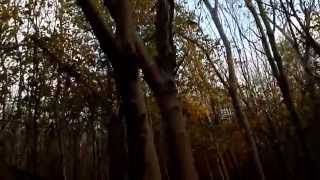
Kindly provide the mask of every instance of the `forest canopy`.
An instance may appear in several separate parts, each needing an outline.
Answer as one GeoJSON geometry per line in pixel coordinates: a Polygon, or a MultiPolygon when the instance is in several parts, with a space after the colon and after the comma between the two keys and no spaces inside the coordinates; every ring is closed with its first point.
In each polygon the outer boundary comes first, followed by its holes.
{"type": "Polygon", "coordinates": [[[320,178],[320,1],[314,0],[129,0],[0,0],[0,179],[9,180],[41,179],[46,180],[249,180],[315,180],[320,178]]]}

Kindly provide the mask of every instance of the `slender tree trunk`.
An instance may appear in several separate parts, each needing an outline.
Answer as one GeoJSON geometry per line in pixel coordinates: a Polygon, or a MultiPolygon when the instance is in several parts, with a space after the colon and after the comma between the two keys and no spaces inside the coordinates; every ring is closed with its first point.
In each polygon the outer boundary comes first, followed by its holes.
{"type": "Polygon", "coordinates": [[[53,119],[55,120],[56,126],[55,133],[56,133],[58,144],[57,142],[58,148],[58,158],[59,156],[58,162],[58,166],[60,166],[55,168],[59,168],[57,172],[61,173],[54,176],[61,177],[64,179],[66,178],[65,175],[65,168],[64,157],[62,141],[61,126],[61,121],[60,123],[61,117],[59,117],[59,100],[61,93],[61,88],[62,90],[61,83],[60,72],[59,73],[57,77],[57,85],[56,90],[54,96],[54,105],[53,109],[54,109],[53,119]]]}
{"type": "Polygon", "coordinates": [[[279,137],[278,133],[277,133],[271,118],[265,111],[267,124],[271,134],[270,136],[271,146],[272,150],[275,154],[277,162],[277,166],[279,167],[279,171],[281,179],[286,180],[286,179],[290,179],[289,172],[282,148],[282,145],[280,139],[276,137],[279,137]]]}
{"type": "Polygon", "coordinates": [[[264,25],[266,29],[267,35],[264,33],[264,29],[257,13],[253,5],[252,0],[245,0],[246,4],[248,8],[254,17],[255,21],[260,32],[261,36],[262,43],[267,56],[267,58],[271,66],[272,72],[276,79],[282,94],[283,101],[288,111],[291,118],[290,119],[295,129],[298,139],[300,143],[302,152],[303,152],[305,164],[307,168],[309,178],[316,179],[315,163],[312,157],[311,152],[306,141],[306,137],[302,123],[291,96],[290,89],[286,74],[283,69],[282,58],[278,50],[273,32],[268,21],[267,15],[261,0],[256,0],[260,13],[261,18],[264,25]]]}
{"type": "Polygon", "coordinates": [[[37,155],[38,135],[38,125],[37,121],[39,117],[40,105],[40,92],[39,65],[38,52],[37,47],[33,47],[32,57],[33,59],[33,65],[32,78],[30,83],[31,85],[31,90],[30,95],[31,99],[29,105],[30,107],[28,120],[27,125],[27,143],[30,148],[29,150],[30,150],[28,154],[27,155],[27,164],[29,169],[30,167],[30,172],[34,174],[38,173],[37,172],[37,163],[38,159],[37,155]]]}
{"type": "Polygon", "coordinates": [[[78,134],[79,136],[79,131],[75,130],[72,130],[71,134],[72,138],[72,152],[71,150],[72,154],[71,156],[72,162],[72,173],[71,171],[72,176],[72,180],[77,180],[80,178],[80,174],[81,170],[79,173],[80,168],[79,167],[80,162],[79,157],[79,141],[78,134]]]}
{"type": "Polygon", "coordinates": [[[218,171],[220,176],[222,180],[225,180],[225,178],[222,166],[220,162],[220,159],[218,155],[216,159],[218,171]]]}
{"type": "Polygon", "coordinates": [[[228,83],[228,88],[230,96],[231,96],[232,104],[234,108],[235,114],[240,123],[240,125],[244,128],[246,135],[245,133],[246,139],[247,139],[251,149],[253,152],[253,157],[261,180],[264,180],[265,178],[264,172],[261,160],[259,154],[258,150],[250,124],[248,120],[245,116],[241,107],[241,102],[238,93],[238,88],[237,86],[238,82],[235,71],[233,59],[232,50],[230,43],[225,33],[222,25],[219,18],[218,11],[218,0],[215,0],[215,7],[212,7],[208,0],[203,0],[210,13],[215,25],[216,25],[217,29],[225,47],[226,51],[226,60],[228,67],[229,76],[228,83]]]}
{"type": "Polygon", "coordinates": [[[242,174],[241,171],[241,165],[238,161],[233,152],[231,148],[229,151],[228,149],[228,153],[230,157],[230,159],[232,163],[234,168],[235,178],[237,179],[241,179],[242,174]]]}
{"type": "Polygon", "coordinates": [[[38,156],[37,152],[38,146],[38,125],[37,121],[39,117],[40,99],[38,92],[37,95],[36,100],[35,104],[36,103],[34,107],[34,112],[32,120],[32,141],[31,154],[32,164],[32,168],[31,172],[34,174],[37,174],[37,168],[38,156]]]}
{"type": "Polygon", "coordinates": [[[222,177],[223,180],[228,180],[230,179],[228,170],[225,163],[223,156],[222,156],[220,151],[218,145],[216,145],[217,149],[217,157],[218,165],[220,168],[221,173],[222,177]]]}

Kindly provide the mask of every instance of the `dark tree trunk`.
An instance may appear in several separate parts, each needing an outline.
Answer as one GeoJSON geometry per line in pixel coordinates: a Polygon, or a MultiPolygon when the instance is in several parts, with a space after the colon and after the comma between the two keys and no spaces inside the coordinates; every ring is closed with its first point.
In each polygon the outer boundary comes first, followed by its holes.
{"type": "Polygon", "coordinates": [[[120,78],[116,80],[119,82],[119,87],[120,93],[122,100],[123,112],[125,116],[126,127],[127,131],[127,137],[129,165],[128,169],[130,178],[139,180],[142,179],[161,179],[160,169],[154,144],[152,131],[147,115],[145,103],[143,93],[141,90],[140,83],[138,77],[138,68],[133,64],[129,65],[125,65],[122,67],[128,67],[128,69],[124,68],[119,73],[120,78]]]}
{"type": "Polygon", "coordinates": [[[89,1],[82,0],[78,1],[92,27],[95,34],[98,39],[103,50],[107,54],[111,61],[114,69],[117,88],[121,98],[121,103],[125,119],[127,131],[128,159],[128,168],[129,178],[133,180],[152,179],[157,180],[161,179],[160,169],[157,156],[155,149],[152,130],[149,122],[147,116],[144,98],[140,85],[138,74],[138,67],[133,55],[133,51],[134,45],[132,39],[134,38],[131,24],[132,22],[128,21],[130,13],[127,2],[125,1],[105,1],[105,2],[117,24],[117,40],[113,39],[103,17],[99,13],[95,3],[89,0],[89,1]]]}
{"type": "Polygon", "coordinates": [[[178,96],[175,79],[175,74],[177,66],[176,63],[176,53],[173,38],[173,28],[172,26],[174,14],[174,0],[159,0],[157,5],[156,26],[156,42],[158,54],[157,64],[160,70],[160,74],[165,78],[165,82],[162,86],[162,88],[153,89],[161,112],[163,121],[162,121],[165,137],[168,156],[168,163],[167,161],[170,179],[176,179],[193,180],[198,179],[196,171],[193,162],[192,154],[187,131],[185,125],[185,119],[183,118],[182,111],[178,96]]]}
{"type": "Polygon", "coordinates": [[[125,144],[125,131],[123,122],[121,118],[121,113],[119,116],[115,114],[113,114],[110,120],[109,129],[108,153],[109,157],[110,164],[109,167],[110,167],[109,171],[110,171],[109,175],[111,180],[125,180],[127,176],[127,159],[126,155],[127,155],[125,144]]]}
{"type": "MultiPolygon", "coordinates": [[[[93,2],[82,0],[78,1],[91,25],[95,34],[99,41],[102,48],[109,57],[118,76],[117,83],[127,83],[127,85],[123,84],[119,84],[119,91],[123,100],[125,112],[133,113],[134,109],[128,108],[132,100],[137,97],[136,95],[131,98],[127,95],[133,92],[127,92],[122,87],[127,87],[136,92],[139,90],[133,82],[131,77],[125,77],[124,73],[128,73],[135,74],[137,70],[132,69],[132,64],[135,68],[137,62],[142,69],[145,79],[154,93],[164,121],[165,132],[167,132],[170,162],[175,163],[171,167],[177,171],[172,171],[172,178],[177,179],[193,180],[198,179],[193,163],[191,148],[189,143],[180,105],[177,95],[177,90],[175,84],[174,77],[156,64],[153,59],[147,52],[142,42],[136,34],[130,7],[129,2],[121,0],[115,1],[106,0],[105,4],[108,8],[117,26],[116,39],[113,36],[103,18],[99,13],[93,2]]],[[[149,174],[150,179],[160,179],[160,175],[159,164],[157,158],[148,156],[152,154],[157,155],[153,152],[145,157],[150,159],[141,160],[149,163],[145,170],[145,175],[149,174]]],[[[136,126],[145,132],[149,132],[145,125],[130,124],[127,118],[128,125],[136,126]]],[[[137,122],[144,122],[145,117],[145,113],[137,114],[141,119],[137,122]]],[[[150,145],[153,149],[155,145],[150,145]]],[[[137,108],[143,108],[141,106],[137,108]]]]}

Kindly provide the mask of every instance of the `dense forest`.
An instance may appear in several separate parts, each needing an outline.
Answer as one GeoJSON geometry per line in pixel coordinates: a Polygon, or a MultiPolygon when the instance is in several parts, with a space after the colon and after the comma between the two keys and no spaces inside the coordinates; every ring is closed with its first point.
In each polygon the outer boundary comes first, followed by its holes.
{"type": "Polygon", "coordinates": [[[7,180],[302,180],[316,180],[320,178],[320,0],[113,0],[0,0],[0,179],[7,180]]]}

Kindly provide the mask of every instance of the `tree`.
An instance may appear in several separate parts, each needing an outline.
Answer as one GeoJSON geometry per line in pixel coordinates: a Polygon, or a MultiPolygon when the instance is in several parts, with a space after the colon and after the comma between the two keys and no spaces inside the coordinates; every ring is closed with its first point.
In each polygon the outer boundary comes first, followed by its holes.
{"type": "Polygon", "coordinates": [[[266,53],[267,58],[272,70],[273,75],[276,79],[281,91],[284,100],[284,104],[285,104],[290,114],[292,123],[294,126],[302,148],[302,150],[305,156],[305,164],[310,167],[306,168],[310,171],[310,177],[315,178],[314,161],[311,156],[310,150],[306,141],[306,136],[301,123],[301,120],[293,102],[287,77],[284,71],[282,58],[278,50],[276,43],[274,34],[270,26],[263,4],[261,0],[256,0],[259,9],[262,23],[253,5],[253,2],[249,0],[250,1],[245,1],[248,8],[254,17],[256,23],[260,33],[263,46],[266,53]],[[267,34],[265,34],[262,22],[264,24],[267,34]]]}
{"type": "Polygon", "coordinates": [[[319,36],[319,3],[313,0],[251,1],[255,16],[246,6],[245,1],[194,1],[185,0],[131,1],[91,0],[67,1],[55,0],[27,1],[7,0],[0,3],[0,178],[5,179],[29,178],[52,179],[160,179],[277,179],[311,179],[307,167],[312,167],[301,148],[301,140],[288,107],[288,98],[299,119],[311,155],[318,161],[318,130],[319,66],[317,47],[319,36]],[[213,14],[208,13],[206,3],[213,14]],[[257,172],[259,161],[262,168],[257,172]]]}
{"type": "Polygon", "coordinates": [[[228,80],[228,87],[227,87],[232,100],[232,104],[237,118],[245,130],[246,136],[251,147],[253,152],[253,156],[260,176],[260,179],[264,180],[265,178],[264,171],[262,165],[262,163],[260,159],[258,150],[254,137],[253,133],[251,129],[250,124],[242,109],[241,104],[241,102],[238,93],[238,82],[234,66],[234,59],[232,53],[232,49],[229,41],[226,35],[218,15],[219,4],[218,0],[215,0],[215,4],[213,8],[211,4],[210,4],[208,0],[204,0],[204,2],[211,15],[212,18],[221,38],[226,50],[226,60],[228,67],[228,71],[229,75],[228,80]]]}
{"type": "MultiPolygon", "coordinates": [[[[93,2],[78,1],[92,27],[94,32],[106,54],[109,56],[115,69],[118,76],[127,76],[123,74],[132,71],[132,67],[139,65],[142,69],[145,78],[150,87],[153,91],[157,100],[163,119],[166,124],[166,133],[170,139],[168,137],[169,145],[169,157],[173,160],[175,169],[170,171],[170,177],[177,179],[197,179],[197,175],[192,160],[191,148],[188,141],[181,109],[177,96],[177,92],[174,81],[174,77],[156,65],[153,59],[148,54],[145,49],[143,44],[134,31],[135,27],[131,18],[131,10],[128,2],[122,1],[115,2],[109,1],[105,1],[105,4],[116,23],[117,31],[116,35],[118,39],[114,39],[100,15],[100,17],[93,2]],[[121,59],[125,62],[116,63],[116,59],[121,59]],[[120,55],[125,53],[124,57],[120,55]],[[121,69],[125,67],[130,69],[121,69]],[[133,64],[125,64],[128,63],[135,63],[133,64]]],[[[154,174],[151,176],[143,176],[146,177],[158,178],[158,175],[154,175],[156,170],[150,170],[150,172],[146,171],[146,173],[154,174]]],[[[151,161],[145,160],[152,166],[145,166],[148,167],[153,167],[152,164],[158,164],[157,162],[150,160],[151,161]]],[[[120,83],[127,83],[127,79],[120,79],[120,83]]],[[[169,10],[171,9],[165,6],[170,5],[165,3],[163,7],[169,10]]],[[[139,162],[143,162],[143,158],[139,158],[139,162]]],[[[123,99],[126,95],[121,92],[123,99]]],[[[137,108],[143,106],[140,103],[137,108]]],[[[132,110],[128,108],[125,112],[132,110]]],[[[140,171],[145,170],[142,167],[140,171]]],[[[121,84],[119,90],[121,91],[121,84]]],[[[173,68],[168,70],[173,70],[173,68]]]]}

